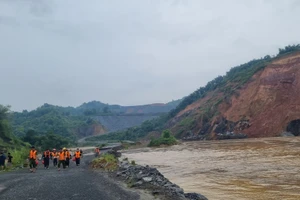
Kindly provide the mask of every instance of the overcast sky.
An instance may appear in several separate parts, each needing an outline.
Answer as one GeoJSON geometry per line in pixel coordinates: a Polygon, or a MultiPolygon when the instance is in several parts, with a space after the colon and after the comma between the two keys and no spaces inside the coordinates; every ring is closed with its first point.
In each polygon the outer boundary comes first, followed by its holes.
{"type": "Polygon", "coordinates": [[[84,102],[96,100],[111,104],[132,105],[171,101],[187,95],[219,75],[223,75],[232,67],[269,54],[275,55],[279,48],[287,45],[300,43],[300,1],[296,0],[172,0],[32,0],[0,0],[0,104],[10,104],[13,110],[34,109],[44,103],[66,106],[77,106],[84,102]]]}

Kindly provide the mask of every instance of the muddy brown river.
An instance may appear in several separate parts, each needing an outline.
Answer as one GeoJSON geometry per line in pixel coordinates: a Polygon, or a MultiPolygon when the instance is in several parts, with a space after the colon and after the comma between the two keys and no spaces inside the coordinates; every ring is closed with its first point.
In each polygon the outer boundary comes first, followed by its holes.
{"type": "Polygon", "coordinates": [[[163,148],[147,148],[124,151],[122,155],[130,160],[135,160],[137,164],[148,165],[155,167],[171,181],[183,188],[185,192],[197,192],[205,195],[208,199],[213,200],[235,199],[242,200],[257,199],[255,200],[278,199],[293,200],[300,199],[300,137],[266,138],[238,140],[208,141],[204,141],[186,142],[175,146],[163,148]]]}

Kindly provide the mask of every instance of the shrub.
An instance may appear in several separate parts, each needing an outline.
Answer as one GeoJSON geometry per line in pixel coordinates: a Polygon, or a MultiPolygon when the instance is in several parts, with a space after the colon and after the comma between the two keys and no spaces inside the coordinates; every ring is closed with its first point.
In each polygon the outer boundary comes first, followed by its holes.
{"type": "Polygon", "coordinates": [[[174,136],[172,134],[170,130],[164,130],[161,137],[157,139],[151,139],[150,144],[149,142],[148,146],[153,147],[153,146],[168,145],[174,145],[178,143],[174,136]]]}

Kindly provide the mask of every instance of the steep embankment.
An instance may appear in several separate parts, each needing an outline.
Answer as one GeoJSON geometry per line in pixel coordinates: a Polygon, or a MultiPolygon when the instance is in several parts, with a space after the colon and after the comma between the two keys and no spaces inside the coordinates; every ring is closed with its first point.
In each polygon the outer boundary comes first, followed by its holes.
{"type": "Polygon", "coordinates": [[[186,106],[175,114],[173,118],[169,120],[166,126],[172,130],[178,137],[195,138],[199,139],[204,138],[214,139],[227,132],[240,133],[246,134],[249,137],[261,137],[278,136],[285,131],[289,131],[296,135],[300,134],[300,94],[300,53],[296,51],[284,55],[280,54],[272,58],[268,56],[258,62],[253,62],[249,68],[241,66],[233,70],[241,72],[233,74],[232,70],[225,76],[221,78],[220,83],[215,83],[217,87],[207,91],[197,100],[186,106]],[[244,77],[248,74],[249,78],[244,77]],[[232,77],[229,78],[231,72],[232,77]]]}

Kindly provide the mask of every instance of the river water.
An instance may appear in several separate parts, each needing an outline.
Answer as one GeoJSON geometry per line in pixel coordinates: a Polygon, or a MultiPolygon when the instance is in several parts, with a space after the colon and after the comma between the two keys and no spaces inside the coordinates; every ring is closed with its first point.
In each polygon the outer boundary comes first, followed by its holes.
{"type": "Polygon", "coordinates": [[[296,200],[300,199],[300,137],[268,138],[234,140],[212,141],[205,141],[185,142],[179,145],[163,148],[148,148],[129,150],[123,152],[123,156],[131,160],[135,160],[137,164],[148,165],[158,168],[159,171],[172,182],[183,188],[185,192],[197,192],[202,194],[211,200],[218,200],[231,199],[246,200],[253,199],[258,200],[275,199],[296,200]]]}

